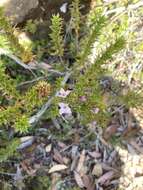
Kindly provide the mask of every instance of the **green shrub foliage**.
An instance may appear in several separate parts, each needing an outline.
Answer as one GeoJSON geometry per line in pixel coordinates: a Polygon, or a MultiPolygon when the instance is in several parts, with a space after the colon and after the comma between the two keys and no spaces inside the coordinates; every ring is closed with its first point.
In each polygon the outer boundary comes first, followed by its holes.
{"type": "MultiPolygon", "coordinates": [[[[93,62],[91,62],[90,57],[92,53],[95,42],[100,42],[100,36],[104,28],[109,24],[107,18],[102,15],[102,11],[96,10],[91,11],[87,17],[83,17],[80,11],[81,6],[79,0],[75,0],[71,5],[70,9],[71,13],[71,17],[69,24],[68,31],[72,37],[69,42],[73,48],[75,62],[70,70],[72,70],[71,78],[75,81],[74,88],[72,92],[68,98],[64,101],[69,104],[73,112],[76,112],[80,117],[80,121],[86,124],[95,120],[99,122],[100,125],[105,125],[107,115],[107,108],[103,99],[103,93],[101,88],[99,84],[99,80],[105,73],[105,69],[101,68],[106,62],[112,59],[112,56],[123,48],[125,43],[123,37],[117,37],[106,45],[105,46],[104,50],[100,51],[97,56],[93,62]],[[86,101],[82,101],[83,97],[86,101]],[[82,24],[83,21],[85,25],[82,24]]],[[[47,98],[46,96],[39,98],[42,88],[49,89],[49,91],[45,91],[47,96],[50,91],[49,84],[48,83],[38,84],[27,90],[27,92],[21,92],[17,90],[18,80],[12,79],[10,75],[6,73],[6,67],[8,66],[1,61],[0,77],[1,79],[0,89],[3,97],[9,101],[8,105],[1,111],[0,116],[0,124],[5,126],[12,125],[18,131],[22,132],[26,132],[30,126],[28,121],[30,116],[34,114],[44,102],[47,98]]],[[[50,48],[51,46],[50,55],[59,57],[63,61],[59,63],[59,64],[64,62],[64,55],[65,51],[64,47],[68,51],[66,44],[66,35],[64,38],[63,31],[63,21],[59,14],[52,16],[51,20],[50,33],[50,48]]],[[[24,50],[20,48],[18,41],[14,35],[13,29],[7,19],[1,14],[1,21],[3,18],[3,22],[1,23],[1,27],[6,33],[6,38],[12,51],[19,57],[23,57],[18,52],[25,54],[24,50]],[[18,49],[20,51],[15,51],[18,49]]],[[[65,61],[65,63],[65,67],[62,63],[62,67],[68,68],[65,61]]],[[[52,106],[56,108],[58,105],[52,106]]],[[[71,49],[69,48],[69,54],[71,49]]],[[[61,100],[59,100],[53,102],[57,102],[61,100]]]]}
{"type": "MultiPolygon", "coordinates": [[[[63,70],[71,73],[70,78],[73,83],[71,92],[67,98],[63,99],[56,97],[52,99],[49,112],[47,117],[53,118],[60,117],[58,110],[58,103],[61,101],[69,105],[73,113],[76,113],[78,120],[83,124],[87,125],[87,124],[95,121],[102,127],[106,126],[110,114],[107,111],[108,107],[104,99],[104,94],[100,84],[100,79],[108,73],[106,69],[106,64],[113,59],[115,55],[125,46],[125,42],[124,38],[120,32],[119,26],[115,26],[113,35],[107,38],[103,37],[110,27],[110,23],[106,17],[102,13],[101,9],[92,10],[88,15],[83,17],[80,11],[81,8],[79,0],[74,0],[70,8],[71,14],[71,18],[67,27],[63,27],[63,21],[59,14],[52,16],[49,37],[50,57],[59,57],[59,67],[56,67],[58,63],[51,65],[57,69],[63,67],[65,68],[63,70]],[[71,65],[67,60],[67,55],[72,57],[73,61],[71,65]],[[96,55],[94,59],[91,59],[92,52],[96,50],[96,55]],[[64,33],[64,28],[66,28],[65,36],[64,33]]],[[[16,67],[13,66],[13,62],[7,60],[6,55],[2,56],[1,55],[0,70],[0,127],[7,129],[11,126],[17,132],[24,133],[28,131],[31,126],[30,125],[29,118],[38,112],[40,108],[44,105],[53,94],[51,92],[51,85],[55,92],[64,86],[61,85],[62,77],[57,79],[57,85],[53,85],[53,80],[50,85],[51,78],[49,77],[48,82],[43,80],[38,82],[33,83],[30,87],[23,90],[18,90],[19,81],[31,78],[31,76],[25,77],[13,77],[7,70],[8,66],[16,72],[16,67]]],[[[26,62],[30,61],[33,57],[32,53],[20,45],[13,28],[6,17],[2,15],[2,11],[0,8],[0,37],[1,47],[9,50],[16,56],[23,61],[26,62]]],[[[10,152],[4,156],[4,149],[1,149],[2,155],[1,160],[6,158],[14,151],[8,151],[10,152]]],[[[38,71],[36,75],[40,76],[46,73],[38,71]]],[[[128,96],[120,99],[127,101],[128,96]]],[[[13,141],[14,150],[17,142],[13,141]]],[[[68,87],[67,83],[64,88],[68,87]]],[[[6,147],[9,150],[9,146],[6,147]]]]}

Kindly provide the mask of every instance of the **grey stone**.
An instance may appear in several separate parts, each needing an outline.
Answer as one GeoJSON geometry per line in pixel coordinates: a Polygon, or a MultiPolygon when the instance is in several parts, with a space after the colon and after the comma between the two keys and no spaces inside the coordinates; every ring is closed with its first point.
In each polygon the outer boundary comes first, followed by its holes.
{"type": "Polygon", "coordinates": [[[4,11],[5,15],[9,17],[12,23],[15,24],[21,23],[31,10],[37,8],[37,7],[39,3],[39,1],[37,0],[0,0],[0,6],[4,7],[4,11]]]}

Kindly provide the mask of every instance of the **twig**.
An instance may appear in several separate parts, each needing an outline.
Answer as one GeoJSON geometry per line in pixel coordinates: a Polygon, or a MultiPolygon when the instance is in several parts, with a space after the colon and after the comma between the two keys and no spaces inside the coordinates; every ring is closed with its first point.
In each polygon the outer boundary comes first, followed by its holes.
{"type": "MultiPolygon", "coordinates": [[[[118,2],[120,0],[110,0],[109,2],[105,2],[104,5],[105,6],[109,6],[111,4],[118,2]]],[[[94,6],[96,7],[103,7],[103,3],[102,4],[98,4],[94,6]]]]}
{"type": "Polygon", "coordinates": [[[105,145],[107,147],[112,148],[110,144],[106,142],[102,136],[95,131],[94,132],[99,140],[102,141],[100,142],[104,144],[102,145],[105,145]]]}
{"type": "Polygon", "coordinates": [[[54,99],[55,96],[54,96],[50,98],[47,103],[43,105],[41,109],[35,114],[37,115],[32,116],[29,120],[29,124],[32,124],[30,125],[37,123],[39,120],[43,115],[49,107],[54,99]]]}
{"type": "MultiPolygon", "coordinates": [[[[19,88],[25,85],[28,85],[36,82],[42,80],[46,79],[48,76],[40,76],[42,77],[38,77],[32,80],[27,81],[23,82],[22,82],[16,86],[18,87],[16,88],[19,88]]],[[[61,76],[62,76],[65,74],[58,71],[49,69],[51,70],[49,70],[49,71],[55,74],[57,74],[61,76]]]]}
{"type": "MultiPolygon", "coordinates": [[[[32,71],[35,70],[39,69],[46,70],[43,66],[43,65],[37,62],[35,64],[31,65],[29,64],[27,65],[23,62],[17,57],[14,55],[9,51],[2,48],[0,48],[0,56],[3,55],[8,57],[13,60],[18,64],[21,66],[25,69],[29,70],[34,76],[35,78],[36,76],[36,74],[32,71]]],[[[57,70],[51,69],[50,68],[46,71],[53,73],[54,74],[60,75],[58,76],[62,76],[65,74],[57,70]]]]}
{"type": "Polygon", "coordinates": [[[23,82],[18,85],[17,84],[17,88],[20,88],[22,86],[34,83],[40,80],[42,80],[46,78],[46,75],[45,77],[43,76],[44,77],[39,77],[32,80],[23,82]]]}
{"type": "Polygon", "coordinates": [[[113,9],[105,12],[104,15],[108,16],[109,15],[113,14],[114,13],[118,14],[126,10],[128,8],[124,7],[118,7],[120,8],[113,9]]]}
{"type": "Polygon", "coordinates": [[[48,72],[50,72],[54,74],[56,74],[62,76],[66,73],[61,72],[57,70],[51,69],[49,69],[48,72]]]}
{"type": "Polygon", "coordinates": [[[115,110],[111,112],[112,115],[121,111],[125,106],[124,104],[122,105],[115,110]]]}
{"type": "Polygon", "coordinates": [[[140,62],[140,59],[139,62],[138,62],[132,66],[131,71],[128,77],[128,85],[130,85],[132,79],[134,74],[136,71],[136,69],[140,62]]]}
{"type": "Polygon", "coordinates": [[[16,175],[15,173],[11,173],[1,172],[0,170],[0,175],[3,175],[12,176],[12,177],[16,175]]]}
{"type": "Polygon", "coordinates": [[[124,12],[125,10],[125,12],[129,10],[134,10],[142,6],[143,6],[143,1],[141,1],[135,4],[131,4],[127,7],[121,7],[110,10],[105,12],[106,17],[107,16],[114,13],[118,14],[124,12]]]}
{"type": "Polygon", "coordinates": [[[38,62],[36,61],[28,64],[31,65],[32,69],[37,70],[41,69],[42,70],[53,73],[54,74],[61,75],[59,76],[64,76],[65,73],[59,71],[51,68],[52,67],[47,64],[42,62],[38,62]]]}
{"type": "MultiPolygon", "coordinates": [[[[29,119],[29,124],[32,124],[30,125],[37,123],[46,111],[50,106],[52,103],[54,99],[57,95],[59,92],[59,90],[47,101],[37,113],[29,119]]],[[[61,87],[63,87],[69,78],[71,76],[72,72],[67,72],[62,82],[61,83],[61,87]]]]}
{"type": "Polygon", "coordinates": [[[15,61],[15,62],[24,68],[28,70],[35,76],[36,76],[34,72],[33,73],[32,68],[24,63],[18,58],[9,51],[2,48],[0,48],[0,56],[3,55],[4,55],[15,61]]]}

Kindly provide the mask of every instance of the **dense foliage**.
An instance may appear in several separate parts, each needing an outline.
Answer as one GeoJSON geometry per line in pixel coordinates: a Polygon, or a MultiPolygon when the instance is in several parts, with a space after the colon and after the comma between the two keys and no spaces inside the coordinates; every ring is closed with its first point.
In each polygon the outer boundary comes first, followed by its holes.
{"type": "MultiPolygon", "coordinates": [[[[0,11],[0,53],[1,57],[0,66],[0,124],[1,128],[0,133],[1,140],[0,141],[0,163],[11,157],[15,152],[20,142],[19,137],[23,134],[27,134],[33,132],[35,126],[38,127],[38,123],[44,120],[48,120],[52,121],[57,119],[65,126],[66,124],[71,126],[77,123],[87,128],[89,124],[94,123],[102,128],[107,126],[111,116],[111,108],[114,103],[119,105],[124,104],[127,108],[141,105],[142,101],[142,90],[138,93],[127,87],[127,93],[118,93],[118,97],[114,97],[116,90],[109,99],[107,96],[104,84],[104,77],[108,76],[112,71],[112,67],[108,68],[108,65],[112,64],[112,60],[116,60],[119,52],[125,48],[128,41],[126,34],[127,22],[126,16],[123,18],[124,24],[112,23],[107,16],[103,14],[103,8],[99,7],[91,10],[88,14],[83,16],[80,11],[81,7],[79,0],[74,0],[70,8],[71,17],[66,26],[59,14],[53,15],[51,19],[50,34],[47,34],[49,41],[47,42],[48,46],[48,50],[40,46],[43,51],[42,56],[38,57],[39,51],[39,46],[35,43],[29,45],[21,43],[18,37],[20,31],[12,26],[8,20],[3,14],[2,8],[0,11]],[[39,62],[45,57],[49,57],[49,70],[39,62]],[[116,99],[114,102],[111,101],[112,97],[116,99]],[[12,135],[10,134],[12,130],[12,135]]],[[[30,22],[25,28],[30,28],[34,34],[35,29],[34,24],[30,22]]],[[[120,90],[121,86],[117,86],[119,83],[110,88],[116,88],[120,90]]],[[[46,189],[48,187],[43,185],[46,189]]]]}

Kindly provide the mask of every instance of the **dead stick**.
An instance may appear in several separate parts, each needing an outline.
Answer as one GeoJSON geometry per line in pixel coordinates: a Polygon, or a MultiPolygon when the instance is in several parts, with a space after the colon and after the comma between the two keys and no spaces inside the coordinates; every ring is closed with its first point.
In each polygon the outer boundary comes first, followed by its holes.
{"type": "Polygon", "coordinates": [[[2,48],[0,48],[0,55],[3,55],[8,57],[13,60],[18,64],[24,68],[28,70],[35,76],[36,76],[34,72],[32,71],[32,67],[31,67],[27,65],[23,62],[17,57],[14,55],[9,51],[2,48]]]}

